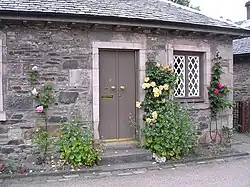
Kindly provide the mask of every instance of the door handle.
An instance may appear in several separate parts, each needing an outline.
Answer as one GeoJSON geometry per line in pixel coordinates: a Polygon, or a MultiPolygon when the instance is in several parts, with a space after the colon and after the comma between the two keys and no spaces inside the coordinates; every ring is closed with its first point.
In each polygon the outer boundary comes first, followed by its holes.
{"type": "Polygon", "coordinates": [[[125,90],[125,86],[120,86],[121,91],[122,90],[125,90]]]}

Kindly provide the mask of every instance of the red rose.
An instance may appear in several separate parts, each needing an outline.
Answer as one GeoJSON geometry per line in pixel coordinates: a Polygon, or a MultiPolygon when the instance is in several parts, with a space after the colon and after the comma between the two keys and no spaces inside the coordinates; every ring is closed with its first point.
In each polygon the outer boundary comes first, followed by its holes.
{"type": "Polygon", "coordinates": [[[1,166],[1,169],[4,169],[5,167],[5,165],[3,163],[1,166]]]}
{"type": "Polygon", "coordinates": [[[218,89],[220,89],[224,86],[220,83],[218,83],[217,86],[218,89]]]}
{"type": "Polygon", "coordinates": [[[219,90],[217,89],[215,89],[214,94],[218,95],[219,94],[219,90]]]}
{"type": "Polygon", "coordinates": [[[20,174],[24,174],[25,171],[24,170],[20,170],[20,174]]]}

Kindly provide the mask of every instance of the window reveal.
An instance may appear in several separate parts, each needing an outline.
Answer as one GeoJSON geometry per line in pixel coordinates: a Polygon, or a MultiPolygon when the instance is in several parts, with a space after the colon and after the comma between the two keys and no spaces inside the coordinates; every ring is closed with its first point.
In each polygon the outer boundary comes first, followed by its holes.
{"type": "Polygon", "coordinates": [[[175,97],[178,98],[197,98],[201,97],[201,90],[200,92],[201,84],[201,76],[200,78],[201,68],[200,55],[189,55],[175,54],[174,57],[174,61],[173,68],[176,74],[177,73],[181,78],[180,82],[179,84],[175,91],[175,97]]]}

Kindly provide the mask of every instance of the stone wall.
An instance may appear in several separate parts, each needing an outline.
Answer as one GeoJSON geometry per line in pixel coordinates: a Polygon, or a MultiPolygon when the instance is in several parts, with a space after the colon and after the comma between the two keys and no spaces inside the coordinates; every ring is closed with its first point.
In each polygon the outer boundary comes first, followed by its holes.
{"type": "MultiPolygon", "coordinates": [[[[0,127],[0,142],[3,144],[13,144],[2,147],[2,154],[12,154],[12,156],[20,153],[23,159],[29,156],[30,152],[25,153],[22,145],[17,146],[14,144],[20,144],[27,143],[34,129],[35,125],[43,123],[36,113],[34,112],[35,106],[33,102],[30,98],[30,92],[31,88],[27,78],[27,72],[34,65],[38,65],[41,73],[52,81],[56,92],[57,99],[56,104],[50,112],[49,117],[50,131],[57,135],[59,122],[69,119],[72,111],[78,111],[84,120],[92,124],[92,56],[92,41],[113,41],[145,43],[147,47],[146,53],[148,59],[158,60],[162,62],[166,61],[166,44],[175,44],[199,46],[207,46],[211,48],[211,57],[215,56],[217,49],[221,54],[221,56],[225,59],[224,66],[225,73],[222,82],[232,88],[233,84],[232,55],[232,40],[216,40],[213,38],[204,38],[200,36],[181,36],[161,34],[156,34],[134,33],[121,31],[117,32],[109,30],[93,30],[80,26],[71,26],[64,24],[57,24],[45,25],[42,23],[26,23],[25,25],[18,23],[8,23],[1,31],[5,38],[7,47],[4,50],[3,62],[4,66],[3,72],[4,102],[4,109],[7,114],[7,121],[2,123],[0,127]]],[[[208,103],[201,104],[195,106],[195,109],[191,113],[196,124],[200,130],[207,129],[209,122],[209,107],[208,103]]]]}
{"type": "Polygon", "coordinates": [[[249,96],[250,98],[250,60],[249,56],[248,56],[241,58],[237,57],[239,56],[235,56],[234,59],[234,100],[237,101],[242,100],[246,100],[249,96]]]}

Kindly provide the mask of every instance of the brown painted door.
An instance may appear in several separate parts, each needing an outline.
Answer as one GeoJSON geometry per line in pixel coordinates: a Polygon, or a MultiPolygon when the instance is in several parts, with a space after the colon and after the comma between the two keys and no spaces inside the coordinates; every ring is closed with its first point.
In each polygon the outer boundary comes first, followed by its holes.
{"type": "Polygon", "coordinates": [[[131,126],[129,119],[130,114],[135,118],[136,81],[135,74],[136,76],[135,67],[135,51],[109,50],[101,50],[99,54],[100,72],[100,124],[99,126],[100,138],[104,140],[113,139],[120,139],[135,138],[135,128],[131,126]]]}

